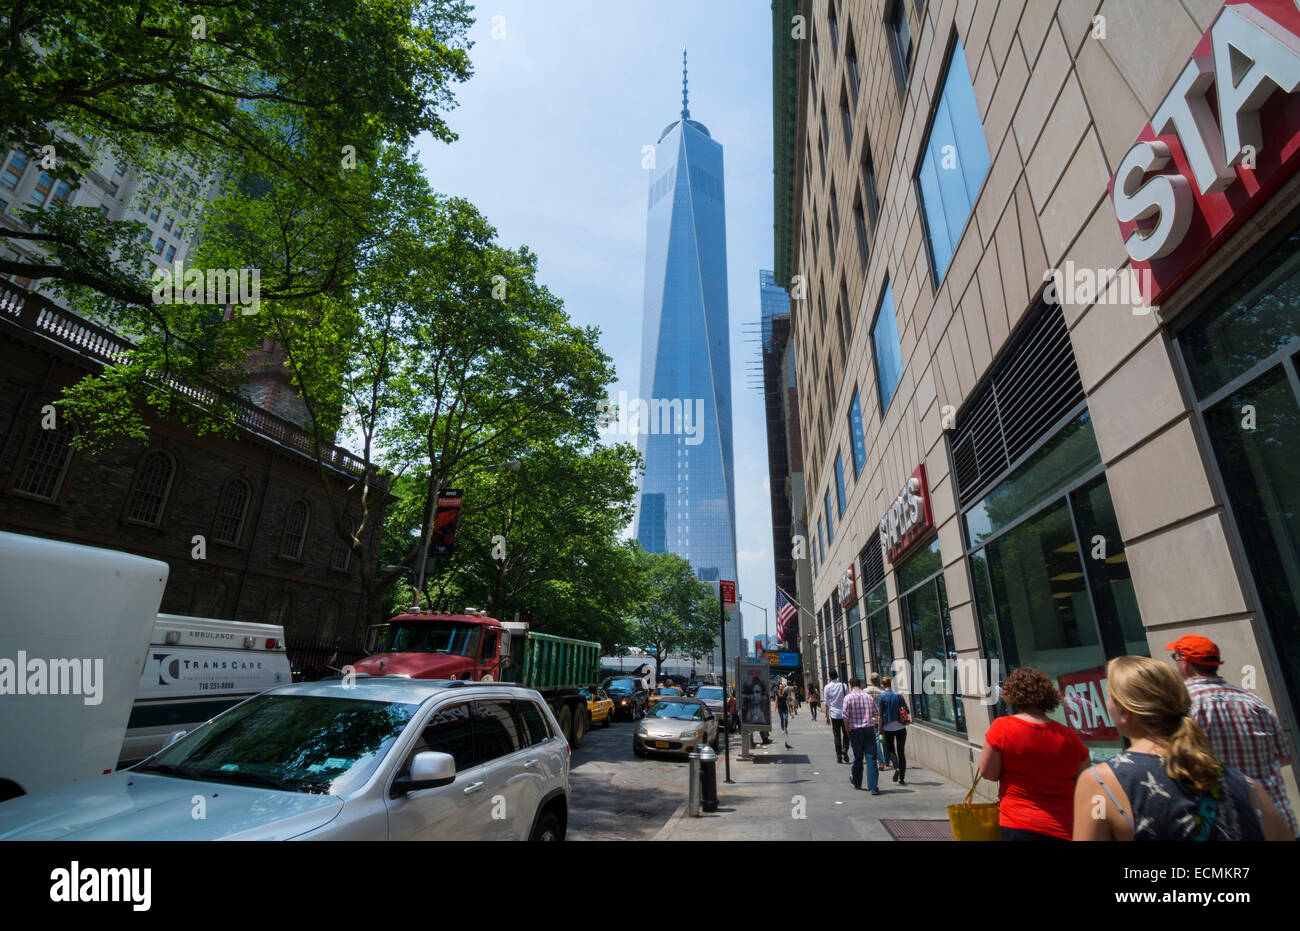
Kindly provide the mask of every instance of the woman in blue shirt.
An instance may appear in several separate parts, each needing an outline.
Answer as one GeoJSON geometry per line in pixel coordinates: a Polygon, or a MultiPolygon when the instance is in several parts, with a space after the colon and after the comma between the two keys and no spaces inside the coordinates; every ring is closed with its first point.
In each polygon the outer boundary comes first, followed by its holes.
{"type": "Polygon", "coordinates": [[[905,712],[910,718],[910,710],[904,698],[892,690],[892,677],[884,677],[881,681],[884,690],[877,698],[887,755],[895,760],[896,768],[893,774],[893,781],[901,785],[905,785],[906,760],[904,750],[906,739],[906,726],[902,719],[905,712]]]}

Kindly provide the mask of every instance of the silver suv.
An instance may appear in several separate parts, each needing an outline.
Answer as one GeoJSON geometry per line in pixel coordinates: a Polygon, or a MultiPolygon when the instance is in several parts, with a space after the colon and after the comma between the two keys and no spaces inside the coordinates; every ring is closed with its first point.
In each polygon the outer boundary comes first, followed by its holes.
{"type": "Polygon", "coordinates": [[[382,677],[358,677],[275,687],[232,708],[130,769],[0,804],[0,838],[44,840],[65,838],[119,840],[193,839],[468,840],[507,839],[563,840],[570,798],[570,749],[544,700],[536,691],[506,684],[382,677]]]}

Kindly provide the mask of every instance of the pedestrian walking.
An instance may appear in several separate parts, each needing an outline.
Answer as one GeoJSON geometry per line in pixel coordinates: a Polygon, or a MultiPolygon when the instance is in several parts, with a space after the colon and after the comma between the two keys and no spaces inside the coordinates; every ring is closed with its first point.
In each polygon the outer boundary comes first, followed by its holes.
{"type": "Polygon", "coordinates": [[[875,699],[861,688],[861,680],[856,677],[850,679],[850,693],[843,699],[843,713],[853,757],[850,773],[850,781],[855,789],[861,789],[864,760],[867,772],[867,786],[873,795],[879,795],[876,753],[876,734],[879,714],[875,699]]]}
{"type": "Polygon", "coordinates": [[[737,700],[736,691],[734,687],[732,687],[728,701],[728,708],[729,724],[732,731],[738,733],[741,729],[741,722],[737,700]]]}
{"type": "Polygon", "coordinates": [[[788,711],[792,715],[797,716],[798,712],[798,697],[796,687],[792,684],[788,684],[786,691],[786,699],[788,711]]]}
{"type": "MultiPolygon", "coordinates": [[[[882,693],[881,682],[881,677],[879,673],[871,673],[868,679],[868,683],[863,690],[873,697],[879,707],[879,698],[882,693]]],[[[887,765],[888,759],[884,746],[882,733],[878,730],[876,735],[877,747],[877,760],[879,768],[883,771],[887,765]]]]}
{"type": "Polygon", "coordinates": [[[1132,742],[1127,749],[1101,764],[1089,767],[1079,775],[1075,791],[1073,840],[1290,840],[1288,825],[1263,786],[1235,768],[1214,759],[1207,736],[1189,715],[1192,702],[1179,674],[1170,666],[1147,657],[1120,656],[1107,663],[1107,710],[1118,732],[1132,742]],[[1097,800],[1101,792],[1106,796],[1100,809],[1097,800]]]}
{"type": "Polygon", "coordinates": [[[1017,713],[996,718],[987,731],[979,766],[982,778],[999,782],[999,823],[1003,840],[1024,841],[1070,841],[1074,814],[1074,788],[1078,776],[1088,765],[1089,753],[1077,732],[1049,718],[1048,713],[1060,705],[1061,697],[1050,677],[1033,667],[1021,667],[1013,671],[1002,684],[1002,694],[1017,713]]]}
{"type": "Polygon", "coordinates": [[[782,732],[788,734],[789,711],[786,693],[788,686],[782,681],[775,695],[775,701],[780,721],[782,732]]]}
{"type": "Polygon", "coordinates": [[[809,687],[808,694],[808,701],[810,708],[813,723],[817,722],[818,708],[820,701],[820,693],[815,683],[809,687]]]}
{"type": "Polygon", "coordinates": [[[1211,639],[1197,635],[1186,635],[1166,646],[1183,679],[1192,702],[1190,716],[1202,729],[1209,741],[1212,752],[1218,760],[1239,770],[1262,785],[1287,823],[1293,837],[1300,837],[1300,826],[1287,798],[1280,767],[1290,764],[1291,755],[1277,715],[1257,696],[1245,689],[1230,684],[1218,674],[1222,663],[1218,647],[1211,639]]]}
{"type": "Polygon", "coordinates": [[[902,695],[892,690],[892,677],[882,677],[882,692],[878,701],[886,752],[894,766],[893,781],[905,786],[906,763],[905,748],[907,735],[906,726],[910,721],[910,710],[902,695]]]}
{"type": "Polygon", "coordinates": [[[845,695],[845,686],[839,680],[837,671],[832,669],[829,673],[830,681],[822,692],[826,711],[826,718],[832,729],[838,763],[848,763],[848,740],[843,721],[843,703],[845,695]]]}

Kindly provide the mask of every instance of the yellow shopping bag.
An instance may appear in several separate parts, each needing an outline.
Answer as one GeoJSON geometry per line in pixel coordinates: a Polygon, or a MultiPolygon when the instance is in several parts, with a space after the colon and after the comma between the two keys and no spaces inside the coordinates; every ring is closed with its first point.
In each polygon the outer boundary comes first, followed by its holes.
{"type": "Polygon", "coordinates": [[[973,794],[981,776],[977,774],[974,782],[962,803],[948,806],[947,813],[954,839],[958,841],[996,841],[1001,839],[999,824],[999,807],[997,803],[972,803],[973,794]]]}

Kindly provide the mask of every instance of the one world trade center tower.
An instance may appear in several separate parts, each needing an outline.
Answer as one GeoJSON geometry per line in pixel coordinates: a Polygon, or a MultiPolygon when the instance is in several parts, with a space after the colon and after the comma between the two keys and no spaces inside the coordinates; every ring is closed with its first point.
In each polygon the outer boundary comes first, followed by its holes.
{"type": "MultiPolygon", "coordinates": [[[[637,508],[636,536],[645,551],[676,553],[689,560],[700,580],[736,579],[736,557],[723,151],[703,124],[691,119],[687,104],[686,57],[683,51],[683,92],[681,118],[664,128],[657,143],[649,187],[645,271],[638,447],[645,460],[645,473],[637,508]]],[[[741,649],[739,613],[727,623],[727,653],[730,658],[741,649]]],[[[715,643],[714,667],[720,662],[720,651],[715,643]]]]}

